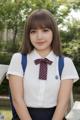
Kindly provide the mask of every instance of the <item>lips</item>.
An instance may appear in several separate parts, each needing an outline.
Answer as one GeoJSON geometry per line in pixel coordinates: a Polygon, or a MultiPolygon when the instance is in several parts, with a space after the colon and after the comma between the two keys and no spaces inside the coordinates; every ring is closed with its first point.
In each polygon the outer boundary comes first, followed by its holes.
{"type": "Polygon", "coordinates": [[[45,43],[46,42],[36,42],[36,44],[41,45],[45,43]]]}

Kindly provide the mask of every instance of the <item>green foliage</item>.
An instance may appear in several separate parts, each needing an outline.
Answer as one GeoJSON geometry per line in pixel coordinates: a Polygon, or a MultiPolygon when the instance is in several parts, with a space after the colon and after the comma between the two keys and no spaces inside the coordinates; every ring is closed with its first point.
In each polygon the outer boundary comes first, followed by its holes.
{"type": "Polygon", "coordinates": [[[15,43],[14,44],[12,40],[8,41],[4,42],[6,41],[1,41],[0,44],[0,50],[2,53],[4,57],[4,54],[17,52],[19,49],[20,48],[19,41],[18,41],[15,43]]]}
{"type": "MultiPolygon", "coordinates": [[[[4,52],[0,52],[0,64],[4,64],[8,65],[10,62],[12,55],[12,53],[4,52]]],[[[9,90],[8,79],[7,81],[5,77],[1,85],[0,86],[0,95],[8,95],[9,94],[9,90]]]]}
{"type": "MultiPolygon", "coordinates": [[[[78,72],[78,73],[80,77],[80,40],[73,40],[67,43],[65,41],[63,44],[63,51],[64,55],[66,55],[72,58],[78,72]]],[[[80,82],[76,83],[75,85],[79,86],[80,84],[77,84],[80,82]]]]}
{"type": "Polygon", "coordinates": [[[8,80],[5,78],[0,86],[0,95],[9,95],[9,87],[8,80]]]}
{"type": "Polygon", "coordinates": [[[0,64],[9,64],[10,62],[10,58],[11,60],[12,53],[4,52],[0,52],[0,64]]]}
{"type": "Polygon", "coordinates": [[[77,1],[74,0],[71,0],[71,2],[68,2],[72,4],[68,4],[74,9],[80,9],[80,0],[75,0],[77,1]]]}
{"type": "Polygon", "coordinates": [[[19,43],[13,43],[13,41],[8,41],[5,45],[5,50],[8,52],[14,53],[18,51],[19,47],[19,43]]]}
{"type": "MultiPolygon", "coordinates": [[[[69,41],[67,42],[63,41],[63,50],[65,54],[69,54],[74,60],[77,56],[80,61],[80,40],[71,40],[73,41],[69,41]],[[75,58],[75,56],[76,56],[76,57],[75,58]]],[[[66,41],[67,41],[67,40],[66,39],[66,41]]],[[[79,61],[78,60],[78,62],[79,62],[79,61]]]]}
{"type": "Polygon", "coordinates": [[[61,31],[62,38],[64,41],[65,37],[68,41],[72,41],[70,40],[76,39],[76,40],[80,38],[80,20],[73,19],[71,23],[69,20],[64,24],[67,28],[67,31],[61,31]],[[66,24],[67,24],[67,25],[66,26],[66,24]]]}
{"type": "MultiPolygon", "coordinates": [[[[76,68],[80,78],[80,40],[71,40],[73,41],[68,42],[70,41],[66,42],[64,42],[62,48],[63,46],[63,51],[64,55],[69,56],[71,59],[72,57],[72,59],[74,63],[76,68]]],[[[76,92],[78,94],[80,91],[80,80],[78,81],[74,84],[73,90],[75,94],[76,92]]]]}
{"type": "Polygon", "coordinates": [[[1,52],[3,48],[3,44],[1,40],[0,42],[0,50],[1,52]]]}
{"type": "Polygon", "coordinates": [[[80,0],[65,0],[67,1],[63,0],[55,0],[60,4],[67,5],[69,7],[75,9],[80,9],[80,0]]]}

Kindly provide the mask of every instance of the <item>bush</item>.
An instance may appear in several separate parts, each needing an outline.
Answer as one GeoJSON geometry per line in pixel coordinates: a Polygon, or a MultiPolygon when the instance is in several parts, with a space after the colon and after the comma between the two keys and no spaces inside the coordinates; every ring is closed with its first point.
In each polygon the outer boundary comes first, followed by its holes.
{"type": "Polygon", "coordinates": [[[9,86],[8,81],[5,77],[1,85],[0,86],[0,95],[9,95],[9,86]]]}
{"type": "Polygon", "coordinates": [[[7,41],[9,42],[5,43],[5,50],[8,52],[12,52],[13,53],[17,52],[19,48],[19,44],[17,42],[16,44],[11,41],[7,41]]]}
{"type": "MultiPolygon", "coordinates": [[[[5,52],[1,52],[0,55],[0,64],[7,64],[7,66],[10,62],[10,58],[11,60],[12,53],[5,52]]],[[[0,86],[0,95],[8,95],[9,93],[9,92],[8,79],[7,81],[5,77],[1,85],[0,86]]]]}
{"type": "MultiPolygon", "coordinates": [[[[9,43],[7,42],[8,43],[4,42],[1,44],[0,43],[1,47],[1,51],[2,51],[4,52],[0,52],[0,64],[7,64],[8,65],[9,64],[13,53],[18,51],[19,46],[18,45],[17,43],[16,45],[11,42],[13,41],[9,41],[9,43]]],[[[7,81],[6,78],[5,78],[0,86],[0,95],[8,95],[9,93],[8,79],[7,81]]]]}
{"type": "MultiPolygon", "coordinates": [[[[73,40],[67,43],[63,42],[63,53],[64,53],[64,55],[66,55],[69,56],[70,58],[72,58],[73,61],[80,77],[80,40],[73,40]]],[[[74,84],[75,87],[78,87],[80,91],[80,87],[79,87],[80,86],[80,80],[76,82],[76,83],[74,84]]],[[[75,90],[76,90],[76,89],[75,90]]],[[[77,91],[76,91],[77,92],[77,91]]]]}
{"type": "Polygon", "coordinates": [[[0,52],[0,64],[9,64],[10,62],[10,58],[11,60],[12,53],[4,52],[0,52]]]}

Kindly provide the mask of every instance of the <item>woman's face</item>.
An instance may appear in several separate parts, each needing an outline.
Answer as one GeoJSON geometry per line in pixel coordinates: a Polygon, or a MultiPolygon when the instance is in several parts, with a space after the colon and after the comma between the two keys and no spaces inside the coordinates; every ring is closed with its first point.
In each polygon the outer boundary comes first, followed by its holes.
{"type": "Polygon", "coordinates": [[[32,44],[37,51],[42,51],[42,52],[46,51],[47,52],[51,50],[51,43],[53,38],[53,34],[51,30],[52,29],[46,28],[38,28],[36,29],[31,29],[30,32],[30,39],[32,44]]]}

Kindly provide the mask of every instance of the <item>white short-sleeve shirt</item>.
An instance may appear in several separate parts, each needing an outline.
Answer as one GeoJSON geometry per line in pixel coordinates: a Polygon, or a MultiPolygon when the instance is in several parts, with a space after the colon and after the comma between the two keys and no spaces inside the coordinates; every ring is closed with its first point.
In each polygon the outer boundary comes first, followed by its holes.
{"type": "MultiPolygon", "coordinates": [[[[27,56],[27,65],[23,80],[24,90],[24,98],[25,102],[28,107],[42,107],[46,108],[53,107],[57,105],[57,98],[59,90],[60,85],[60,81],[62,80],[68,79],[72,80],[78,80],[79,78],[78,74],[74,65],[71,59],[67,57],[64,58],[64,66],[61,78],[61,80],[60,79],[58,68],[58,61],[59,57],[57,56],[51,51],[46,57],[47,58],[53,62],[51,65],[48,65],[47,78],[47,80],[40,80],[39,77],[39,69],[40,65],[35,65],[34,60],[36,59],[43,58],[36,52],[38,51],[34,50],[29,54],[27,56]]],[[[15,75],[23,77],[23,70],[21,64],[21,54],[19,53],[15,53],[12,58],[9,66],[7,74],[7,78],[9,79],[9,74],[15,75]]]]}

